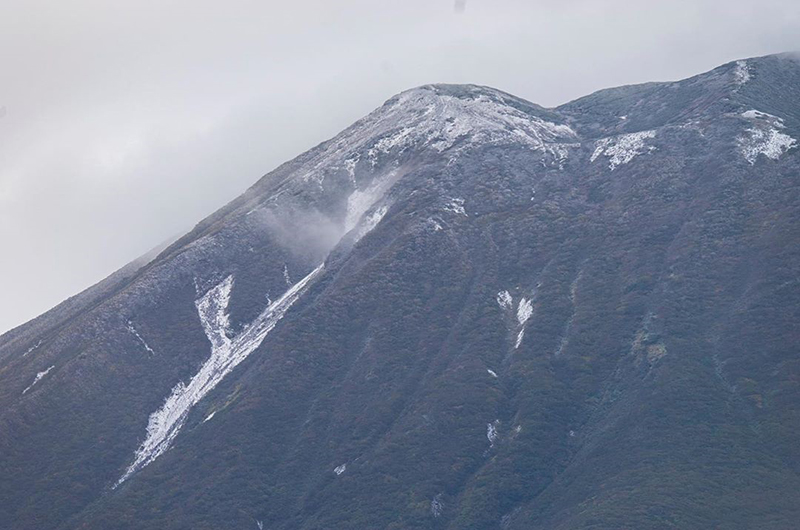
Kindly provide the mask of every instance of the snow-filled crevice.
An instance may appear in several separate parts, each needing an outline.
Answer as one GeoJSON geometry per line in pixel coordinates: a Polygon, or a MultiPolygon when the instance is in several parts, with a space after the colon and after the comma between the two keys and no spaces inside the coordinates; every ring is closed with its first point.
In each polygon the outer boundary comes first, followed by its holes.
{"type": "Polygon", "coordinates": [[[136,451],[132,462],[114,487],[119,486],[132,475],[152,462],[167,450],[180,432],[192,408],[222,381],[224,377],[253,352],[299,298],[310,284],[324,269],[324,263],[291,287],[277,300],[271,303],[254,321],[249,324],[236,336],[232,336],[228,313],[228,306],[233,285],[233,276],[229,276],[196,301],[196,307],[202,326],[211,345],[211,355],[187,384],[179,381],[160,408],[149,416],[145,439],[136,451]]]}

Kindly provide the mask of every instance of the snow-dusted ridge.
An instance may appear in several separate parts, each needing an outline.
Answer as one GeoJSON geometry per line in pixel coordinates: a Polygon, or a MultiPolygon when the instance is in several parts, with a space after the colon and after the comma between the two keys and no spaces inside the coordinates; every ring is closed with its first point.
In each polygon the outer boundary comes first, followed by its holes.
{"type": "Polygon", "coordinates": [[[230,323],[227,311],[233,285],[233,276],[229,276],[196,301],[196,306],[201,323],[211,346],[211,355],[187,385],[179,381],[161,407],[149,416],[146,438],[135,452],[134,459],[114,487],[119,486],[132,475],[152,462],[168,449],[182,428],[191,409],[214,388],[239,364],[257,348],[311,283],[324,269],[324,263],[287,290],[279,299],[272,303],[252,322],[245,327],[237,336],[231,337],[230,323]]]}
{"type": "Polygon", "coordinates": [[[329,174],[342,171],[356,190],[359,171],[377,168],[383,159],[395,158],[412,149],[416,155],[428,151],[436,153],[446,152],[456,158],[464,147],[478,145],[521,145],[542,154],[543,163],[563,164],[571,149],[579,146],[578,135],[568,124],[550,121],[537,114],[547,115],[545,110],[491,88],[474,86],[427,85],[402,92],[322,146],[296,170],[303,180],[322,184],[329,174]]]}

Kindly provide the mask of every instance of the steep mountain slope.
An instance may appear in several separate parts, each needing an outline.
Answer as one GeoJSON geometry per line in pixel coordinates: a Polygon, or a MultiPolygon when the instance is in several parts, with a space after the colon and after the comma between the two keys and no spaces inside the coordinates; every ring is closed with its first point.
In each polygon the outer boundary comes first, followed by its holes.
{"type": "Polygon", "coordinates": [[[800,519],[800,341],[800,180],[800,61],[785,55],[738,61],[685,81],[606,90],[550,110],[486,87],[434,85],[403,92],[338,136],[277,169],[155,257],[130,266],[83,295],[0,338],[0,528],[120,529],[583,528],[794,528],[800,519]]]}

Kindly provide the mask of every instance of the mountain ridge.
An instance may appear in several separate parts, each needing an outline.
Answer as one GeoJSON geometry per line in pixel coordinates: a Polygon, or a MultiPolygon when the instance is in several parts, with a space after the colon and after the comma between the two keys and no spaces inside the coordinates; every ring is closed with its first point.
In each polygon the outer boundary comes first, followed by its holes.
{"type": "Polygon", "coordinates": [[[800,457],[791,440],[800,430],[792,316],[798,314],[796,241],[798,102],[800,67],[787,68],[782,55],[733,62],[683,81],[607,89],[550,110],[477,85],[427,85],[402,92],[340,134],[275,169],[134,272],[100,282],[83,306],[61,308],[0,337],[0,473],[13,479],[0,482],[0,528],[254,528],[589,528],[593,527],[702,528],[723,520],[729,528],[786,528],[797,516],[800,457]],[[165,438],[150,438],[163,425],[165,438]]]}

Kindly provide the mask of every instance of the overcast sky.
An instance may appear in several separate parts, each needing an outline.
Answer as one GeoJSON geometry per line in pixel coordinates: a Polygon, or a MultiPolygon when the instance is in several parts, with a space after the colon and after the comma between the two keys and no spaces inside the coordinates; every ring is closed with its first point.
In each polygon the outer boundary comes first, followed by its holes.
{"type": "Polygon", "coordinates": [[[430,82],[474,83],[490,85],[551,107],[604,87],[655,80],[674,80],[705,71],[733,59],[800,49],[800,4],[798,0],[719,1],[590,0],[305,0],[284,1],[46,0],[2,0],[0,20],[0,333],[33,317],[97,281],[164,240],[183,231],[237,195],[270,169],[333,135],[401,90],[430,82]]]}

